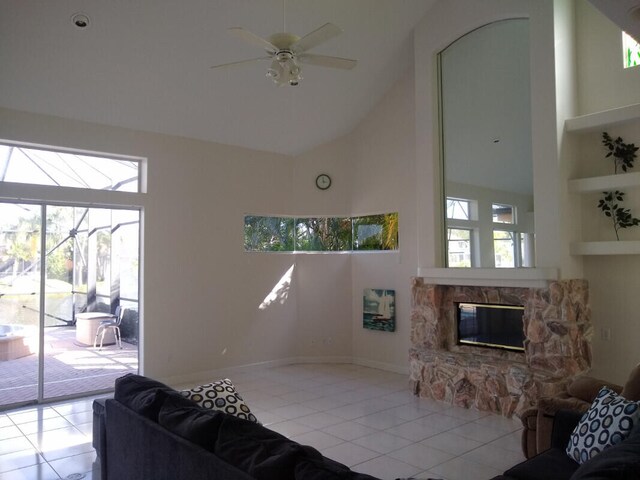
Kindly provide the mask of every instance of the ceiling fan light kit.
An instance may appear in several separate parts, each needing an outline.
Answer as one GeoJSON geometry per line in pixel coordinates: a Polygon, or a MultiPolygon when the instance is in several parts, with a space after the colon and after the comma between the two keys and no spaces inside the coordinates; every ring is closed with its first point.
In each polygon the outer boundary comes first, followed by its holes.
{"type": "Polygon", "coordinates": [[[278,33],[271,35],[268,39],[264,39],[240,27],[229,28],[229,32],[247,43],[264,49],[268,56],[213,66],[210,68],[222,68],[271,59],[271,64],[267,70],[266,76],[272,79],[276,85],[281,86],[288,85],[297,86],[302,79],[301,72],[302,68],[301,64],[308,64],[325,67],[348,70],[353,68],[358,64],[356,60],[330,56],[306,53],[311,49],[342,33],[341,29],[333,24],[327,23],[317,29],[302,37],[288,33],[278,33]]]}

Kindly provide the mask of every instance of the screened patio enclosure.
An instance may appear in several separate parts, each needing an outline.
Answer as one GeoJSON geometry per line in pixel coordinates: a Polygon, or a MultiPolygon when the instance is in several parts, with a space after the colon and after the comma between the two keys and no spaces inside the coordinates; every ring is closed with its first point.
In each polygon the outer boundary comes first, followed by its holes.
{"type": "MultiPolygon", "coordinates": [[[[139,255],[140,213],[139,209],[0,200],[0,407],[88,393],[112,388],[115,378],[138,368],[139,255]],[[122,350],[113,344],[113,331],[102,349],[93,347],[93,333],[98,324],[87,325],[82,314],[93,311],[112,315],[118,306],[126,309],[120,328],[123,344],[122,350]],[[78,335],[81,329],[86,337],[78,335]]],[[[0,145],[0,182],[7,182],[122,191],[136,190],[138,165],[134,162],[37,149],[0,145]]]]}

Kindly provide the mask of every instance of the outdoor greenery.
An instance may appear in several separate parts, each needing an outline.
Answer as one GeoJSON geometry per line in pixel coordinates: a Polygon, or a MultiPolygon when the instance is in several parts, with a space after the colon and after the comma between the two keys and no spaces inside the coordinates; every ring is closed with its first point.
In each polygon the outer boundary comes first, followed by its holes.
{"type": "Polygon", "coordinates": [[[636,147],[634,143],[625,144],[621,137],[614,139],[606,132],[603,132],[602,137],[603,137],[602,144],[609,150],[605,158],[613,157],[614,161],[614,173],[618,174],[618,167],[620,167],[623,172],[627,172],[627,170],[632,168],[636,157],[637,157],[636,153],[640,147],[636,147]]]}
{"type": "Polygon", "coordinates": [[[45,291],[40,290],[42,209],[39,205],[24,205],[0,203],[0,323],[12,323],[35,325],[39,324],[40,298],[42,292],[45,298],[45,326],[58,326],[63,322],[70,323],[73,319],[73,312],[83,311],[87,304],[89,262],[95,262],[95,281],[92,288],[98,296],[97,311],[109,311],[111,306],[103,301],[112,294],[111,270],[114,240],[119,242],[117,250],[120,279],[121,302],[129,301],[127,318],[132,319],[137,306],[138,285],[137,228],[137,213],[123,210],[91,209],[80,207],[46,206],[46,233],[44,254],[45,260],[45,291]],[[89,215],[94,220],[90,231],[89,215]],[[90,245],[94,250],[93,256],[89,254],[90,245]]]}
{"type": "MultiPolygon", "coordinates": [[[[13,223],[8,225],[3,234],[2,242],[5,246],[4,251],[0,253],[0,266],[4,266],[3,271],[10,267],[13,272],[28,272],[33,270],[38,271],[40,258],[40,234],[41,222],[39,212],[22,216],[13,223]]],[[[68,222],[68,212],[63,209],[53,207],[48,211],[47,222],[47,232],[46,245],[47,251],[46,270],[48,279],[55,279],[70,282],[70,272],[69,261],[72,261],[72,243],[59,244],[68,234],[68,229],[60,228],[68,222]]]]}
{"type": "Polygon", "coordinates": [[[308,217],[302,218],[255,216],[246,216],[244,228],[245,250],[250,251],[290,252],[297,251],[315,252],[330,251],[374,250],[398,250],[398,213],[391,213],[358,217],[308,217]]]}
{"type": "Polygon", "coordinates": [[[391,213],[353,218],[354,243],[353,250],[396,250],[398,247],[398,213],[391,213]]]}
{"type": "Polygon", "coordinates": [[[624,32],[623,33],[623,62],[624,68],[629,68],[637,66],[640,66],[640,43],[636,42],[631,36],[624,32]]]}
{"type": "Polygon", "coordinates": [[[351,250],[352,240],[351,230],[352,226],[350,218],[328,217],[319,217],[317,218],[302,218],[296,219],[296,229],[295,250],[300,251],[347,251],[351,250]]]}
{"type": "Polygon", "coordinates": [[[607,217],[611,218],[615,232],[617,240],[619,240],[619,230],[634,226],[640,225],[640,219],[633,217],[629,209],[625,209],[617,202],[623,202],[625,193],[617,190],[613,192],[603,192],[604,197],[599,200],[598,206],[607,217]]]}
{"type": "Polygon", "coordinates": [[[245,250],[254,251],[292,251],[294,246],[293,237],[294,218],[255,216],[246,216],[244,228],[245,250]]]}

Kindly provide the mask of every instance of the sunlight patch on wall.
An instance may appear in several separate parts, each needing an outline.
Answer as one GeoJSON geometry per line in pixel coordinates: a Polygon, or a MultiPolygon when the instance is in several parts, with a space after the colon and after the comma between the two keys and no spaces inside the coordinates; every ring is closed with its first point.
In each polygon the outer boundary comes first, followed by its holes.
{"type": "Polygon", "coordinates": [[[296,264],[292,264],[291,266],[284,274],[259,306],[259,310],[265,310],[269,306],[275,302],[282,304],[286,302],[289,294],[293,272],[296,264]]]}

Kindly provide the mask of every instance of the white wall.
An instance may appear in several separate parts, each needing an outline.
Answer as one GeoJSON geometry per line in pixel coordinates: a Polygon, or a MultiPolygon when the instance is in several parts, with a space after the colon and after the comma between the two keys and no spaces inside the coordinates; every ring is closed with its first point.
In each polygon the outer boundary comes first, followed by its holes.
{"type": "MultiPolygon", "coordinates": [[[[7,110],[0,111],[0,138],[12,140],[137,156],[148,158],[148,192],[139,203],[144,212],[143,299],[143,367],[146,374],[160,378],[202,377],[208,371],[218,368],[293,357],[296,353],[297,306],[295,285],[285,303],[275,302],[262,311],[259,306],[293,262],[290,255],[254,255],[243,252],[243,214],[264,211],[266,205],[273,211],[288,211],[291,205],[292,159],[278,155],[175,137],[153,134],[7,110]]],[[[72,192],[77,201],[91,201],[99,196],[91,192],[72,192]]],[[[35,198],[33,189],[25,186],[17,197],[35,198]]]]}
{"type": "MultiPolygon", "coordinates": [[[[584,257],[584,274],[590,285],[590,301],[594,326],[593,347],[593,375],[619,383],[623,383],[632,367],[640,361],[640,350],[636,341],[640,336],[640,255],[627,255],[623,256],[584,257]],[[610,329],[610,340],[604,340],[603,329],[610,329]]],[[[621,30],[585,0],[577,0],[576,5],[578,94],[578,110],[581,115],[640,102],[640,67],[622,69],[621,30]]],[[[640,145],[640,120],[623,125],[615,125],[578,135],[578,147],[575,171],[577,177],[613,174],[612,162],[604,157],[606,152],[601,144],[601,132],[606,131],[614,137],[620,136],[626,141],[640,145]]],[[[612,226],[596,207],[600,194],[586,194],[579,199],[582,215],[582,228],[581,235],[584,240],[615,240],[612,226]]],[[[640,189],[624,189],[627,195],[624,204],[636,217],[640,217],[640,189]]],[[[640,227],[634,227],[621,232],[621,239],[640,239],[640,227]]],[[[635,172],[640,168],[640,161],[636,160],[635,172]]]]}
{"type": "MultiPolygon", "coordinates": [[[[298,356],[312,359],[322,357],[326,360],[340,360],[351,361],[352,347],[352,337],[350,325],[351,283],[351,255],[342,253],[324,253],[320,254],[295,254],[298,270],[298,301],[296,351],[298,356]]],[[[312,150],[295,158],[293,165],[293,197],[288,212],[300,216],[351,216],[350,202],[353,182],[352,171],[353,143],[349,135],[312,150]],[[319,173],[327,173],[332,179],[332,186],[327,190],[319,190],[315,185],[315,179],[319,173]]]]}
{"type": "Polygon", "coordinates": [[[578,236],[581,228],[581,211],[568,190],[568,179],[576,178],[580,162],[577,154],[578,142],[575,135],[565,132],[564,126],[566,119],[574,117],[578,114],[577,98],[576,39],[575,0],[554,0],[555,85],[556,93],[556,123],[558,168],[556,174],[559,192],[557,208],[560,215],[560,241],[553,247],[560,252],[562,278],[584,278],[582,257],[570,255],[570,242],[578,236]]]}
{"type": "Polygon", "coordinates": [[[385,212],[399,212],[399,250],[395,252],[363,252],[352,255],[352,306],[353,356],[357,362],[398,371],[407,371],[410,327],[410,278],[415,275],[417,262],[416,227],[415,165],[414,106],[414,77],[412,70],[405,73],[400,81],[395,84],[352,134],[356,147],[355,155],[353,160],[354,172],[352,204],[351,208],[354,215],[362,215],[385,212]],[[392,333],[366,330],[362,326],[363,288],[390,289],[396,290],[396,331],[392,333]]]}
{"type": "Polygon", "coordinates": [[[630,256],[593,257],[585,260],[585,274],[590,286],[590,301],[594,328],[593,349],[593,365],[591,375],[620,384],[624,384],[632,368],[640,362],[640,350],[637,345],[640,337],[640,282],[640,255],[630,256]],[[610,329],[610,340],[603,340],[602,329],[610,329]]]}
{"type": "Polygon", "coordinates": [[[399,252],[362,252],[350,254],[297,255],[298,273],[298,356],[314,358],[322,356],[329,360],[338,360],[346,355],[359,363],[403,372],[407,370],[407,354],[409,346],[410,312],[410,277],[415,275],[416,259],[416,201],[414,187],[415,168],[414,103],[413,72],[408,71],[350,134],[297,157],[294,162],[293,213],[297,215],[362,215],[399,212],[399,252]],[[396,291],[396,333],[365,330],[362,326],[363,288],[392,289],[396,291]],[[311,187],[316,175],[325,172],[332,176],[333,183],[330,189],[323,192],[311,187]]]}
{"type": "Polygon", "coordinates": [[[577,60],[579,81],[578,86],[579,114],[586,114],[640,102],[640,89],[638,85],[640,74],[639,68],[623,69],[623,63],[621,30],[586,0],[576,0],[577,33],[577,60]]]}
{"type": "MultiPolygon", "coordinates": [[[[143,373],[175,382],[206,377],[207,372],[226,367],[297,358],[350,361],[355,350],[363,361],[378,362],[400,371],[406,368],[409,319],[409,277],[415,270],[415,200],[412,196],[413,160],[413,99],[412,76],[409,72],[355,133],[293,158],[222,145],[0,109],[0,138],[148,158],[147,193],[139,196],[136,204],[144,210],[144,244],[142,304],[143,373]],[[352,275],[353,255],[344,254],[301,255],[244,253],[242,231],[244,214],[321,215],[344,215],[387,212],[400,211],[402,253],[358,254],[360,273],[352,275]],[[381,286],[397,289],[398,332],[380,340],[380,332],[362,332],[361,294],[353,295],[353,285],[377,286],[361,280],[362,270],[369,277],[377,275],[381,286]],[[315,188],[315,177],[322,172],[330,174],[334,183],[328,191],[315,188]],[[279,291],[273,290],[293,266],[290,277],[279,291]],[[354,329],[364,340],[354,339],[354,329]]],[[[83,201],[94,202],[99,194],[85,192],[83,201]]]]}

